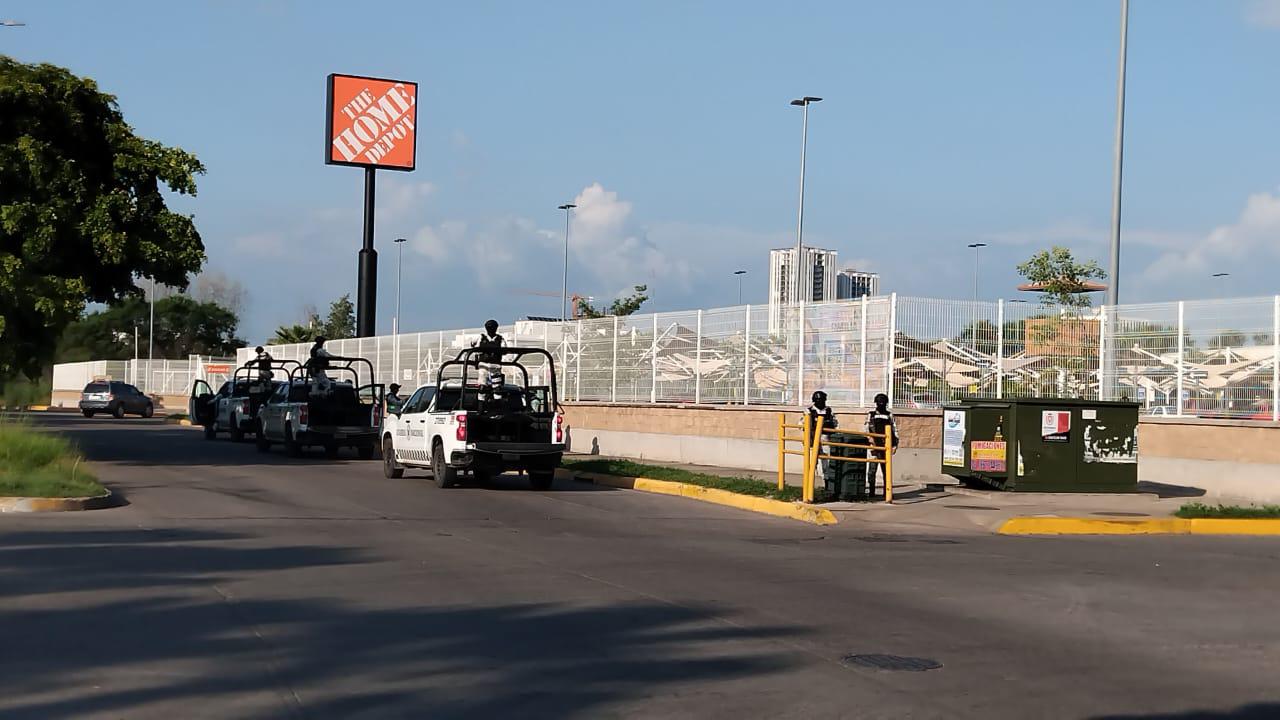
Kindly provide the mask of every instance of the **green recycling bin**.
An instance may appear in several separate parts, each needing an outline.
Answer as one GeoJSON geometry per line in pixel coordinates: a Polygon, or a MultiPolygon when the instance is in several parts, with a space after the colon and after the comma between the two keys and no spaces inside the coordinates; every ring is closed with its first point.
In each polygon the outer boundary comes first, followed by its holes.
{"type": "Polygon", "coordinates": [[[965,400],[943,407],[941,471],[966,483],[1010,491],[1053,492],[1135,492],[1137,487],[1138,435],[1138,403],[1057,398],[1032,398],[1011,400],[965,400]]]}

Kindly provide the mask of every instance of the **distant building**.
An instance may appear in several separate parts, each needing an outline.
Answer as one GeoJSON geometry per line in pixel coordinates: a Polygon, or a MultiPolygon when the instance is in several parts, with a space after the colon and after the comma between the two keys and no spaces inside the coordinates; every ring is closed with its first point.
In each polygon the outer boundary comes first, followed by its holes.
{"type": "MultiPolygon", "coordinates": [[[[800,266],[803,297],[806,303],[836,300],[836,279],[837,251],[804,246],[800,266]]],[[[792,287],[794,280],[796,249],[792,248],[770,250],[769,298],[769,332],[777,332],[781,323],[781,307],[796,302],[792,287]]]]}
{"type": "Polygon", "coordinates": [[[836,299],[842,300],[859,298],[865,296],[877,296],[880,292],[880,279],[878,273],[862,272],[849,268],[839,272],[836,277],[836,299]]]}

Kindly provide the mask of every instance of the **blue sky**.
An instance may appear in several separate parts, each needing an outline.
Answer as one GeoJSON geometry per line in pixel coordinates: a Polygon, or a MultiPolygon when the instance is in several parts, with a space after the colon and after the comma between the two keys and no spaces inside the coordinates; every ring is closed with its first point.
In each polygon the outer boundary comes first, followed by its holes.
{"type": "MultiPolygon", "coordinates": [[[[213,267],[244,282],[251,295],[243,331],[250,341],[353,288],[360,239],[362,172],[322,164],[324,77],[334,71],[419,81],[417,172],[380,172],[378,239],[381,263],[379,329],[390,328],[397,235],[410,238],[404,259],[403,328],[449,328],[558,312],[559,299],[517,294],[513,288],[555,292],[560,288],[563,218],[554,207],[575,198],[582,207],[574,226],[570,290],[607,298],[639,282],[651,285],[657,311],[735,304],[737,268],[748,269],[746,300],[765,300],[768,248],[793,244],[801,116],[787,101],[807,93],[827,98],[811,110],[805,243],[837,249],[843,264],[882,272],[884,289],[911,295],[969,297],[972,280],[971,242],[983,242],[982,297],[1013,297],[1017,263],[1052,242],[1103,261],[1109,220],[1119,0],[848,2],[546,2],[93,2],[0,0],[0,16],[26,21],[27,28],[0,28],[0,53],[69,67],[117,95],[125,115],[141,134],[194,151],[209,167],[197,198],[175,203],[195,215],[213,267]]],[[[1280,292],[1272,269],[1280,251],[1280,0],[1133,0],[1130,22],[1122,302],[1280,292]],[[1209,284],[1212,272],[1232,272],[1228,288],[1209,284]]]]}

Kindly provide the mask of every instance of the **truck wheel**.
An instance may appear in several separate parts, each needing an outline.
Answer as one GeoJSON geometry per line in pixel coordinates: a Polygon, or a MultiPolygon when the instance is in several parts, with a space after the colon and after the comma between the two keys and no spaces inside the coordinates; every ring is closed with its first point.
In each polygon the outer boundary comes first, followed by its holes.
{"type": "Polygon", "coordinates": [[[301,457],[302,453],[302,449],[297,441],[290,424],[286,424],[284,428],[284,443],[287,454],[291,457],[301,457]]]}
{"type": "Polygon", "coordinates": [[[432,461],[432,468],[437,486],[441,488],[447,488],[455,484],[457,475],[457,470],[448,466],[444,453],[442,442],[438,440],[433,444],[432,461]]]}
{"type": "Polygon", "coordinates": [[[390,479],[397,479],[403,477],[404,469],[398,465],[395,460],[393,444],[390,438],[383,439],[382,453],[384,476],[390,479]]]}
{"type": "Polygon", "coordinates": [[[117,419],[122,419],[125,415],[123,403],[116,405],[112,412],[112,416],[117,419]]]}
{"type": "Polygon", "coordinates": [[[90,418],[94,417],[94,411],[90,410],[82,410],[82,415],[86,418],[90,418]]]}
{"type": "Polygon", "coordinates": [[[204,437],[208,440],[212,440],[216,438],[216,426],[211,422],[204,425],[204,437]]]}
{"type": "Polygon", "coordinates": [[[534,490],[544,491],[551,488],[554,480],[554,470],[528,470],[531,485],[534,490]]]}
{"type": "Polygon", "coordinates": [[[239,418],[233,413],[230,418],[230,424],[229,429],[230,437],[233,442],[242,442],[244,438],[244,433],[240,426],[239,418]]]}
{"type": "Polygon", "coordinates": [[[336,442],[331,441],[324,443],[323,447],[326,458],[331,459],[336,459],[339,454],[339,448],[336,442]]]}
{"type": "Polygon", "coordinates": [[[375,449],[374,445],[362,445],[357,447],[357,455],[360,460],[369,460],[373,458],[375,449]]]}

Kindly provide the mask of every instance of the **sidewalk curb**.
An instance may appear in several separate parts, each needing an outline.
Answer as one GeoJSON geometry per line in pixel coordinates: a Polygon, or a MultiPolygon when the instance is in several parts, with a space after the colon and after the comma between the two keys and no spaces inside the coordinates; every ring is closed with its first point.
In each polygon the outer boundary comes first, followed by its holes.
{"type": "Polygon", "coordinates": [[[731,507],[743,510],[796,520],[819,525],[834,525],[839,521],[831,511],[797,502],[790,502],[746,495],[684,483],[640,477],[627,477],[567,470],[574,479],[588,481],[600,485],[651,493],[678,496],[731,507]]]}
{"type": "Polygon", "coordinates": [[[1230,519],[1200,518],[1196,519],[1162,518],[1139,520],[1122,520],[1068,517],[1014,517],[1004,522],[996,532],[1003,535],[1144,535],[1165,534],[1188,535],[1229,535],[1280,536],[1280,519],[1230,519]]]}
{"type": "Polygon", "coordinates": [[[110,490],[106,494],[97,496],[69,498],[15,497],[0,497],[0,513],[23,513],[80,511],[102,509],[113,507],[116,503],[116,499],[110,490]]]}

